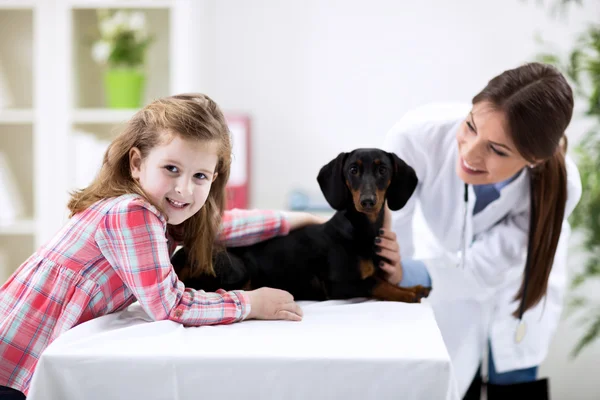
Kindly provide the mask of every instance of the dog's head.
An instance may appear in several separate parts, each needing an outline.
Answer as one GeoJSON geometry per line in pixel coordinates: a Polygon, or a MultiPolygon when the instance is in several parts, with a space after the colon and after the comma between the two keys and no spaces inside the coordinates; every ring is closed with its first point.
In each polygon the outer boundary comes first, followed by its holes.
{"type": "Polygon", "coordinates": [[[341,210],[353,207],[360,212],[370,214],[379,213],[387,198],[388,207],[392,210],[399,210],[406,204],[417,186],[418,180],[414,169],[408,165],[393,153],[389,153],[379,149],[357,149],[349,153],[340,153],[337,157],[321,168],[317,180],[328,203],[336,210],[341,210]]]}

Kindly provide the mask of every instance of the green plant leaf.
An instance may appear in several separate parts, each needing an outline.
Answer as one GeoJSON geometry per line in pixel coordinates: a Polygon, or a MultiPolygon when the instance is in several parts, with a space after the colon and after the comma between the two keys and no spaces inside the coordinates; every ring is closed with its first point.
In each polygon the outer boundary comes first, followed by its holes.
{"type": "MultiPolygon", "coordinates": [[[[585,114],[598,122],[595,127],[587,131],[573,151],[573,155],[579,170],[583,191],[579,202],[569,218],[572,228],[582,233],[583,239],[580,245],[586,256],[583,267],[571,280],[572,289],[580,288],[586,282],[600,280],[600,24],[595,23],[587,26],[578,37],[565,57],[560,56],[558,51],[550,49],[549,44],[543,43],[544,49],[536,58],[540,61],[551,64],[564,73],[573,88],[575,96],[582,100],[586,106],[585,114]]],[[[575,357],[587,346],[600,336],[600,307],[591,307],[584,294],[570,298],[566,306],[566,313],[571,319],[577,310],[584,316],[577,321],[586,331],[574,348],[571,355],[575,357]]],[[[581,3],[575,0],[565,0],[560,3],[581,3]]]]}
{"type": "Polygon", "coordinates": [[[565,316],[567,317],[571,317],[573,316],[575,312],[584,307],[588,305],[588,301],[585,297],[581,296],[573,296],[568,300],[566,305],[565,308],[565,316]]]}
{"type": "Polygon", "coordinates": [[[593,309],[589,315],[595,316],[588,318],[588,321],[591,321],[585,333],[578,342],[572,352],[571,355],[572,358],[576,358],[584,348],[590,345],[593,341],[597,339],[600,334],[600,309],[593,309]]]}

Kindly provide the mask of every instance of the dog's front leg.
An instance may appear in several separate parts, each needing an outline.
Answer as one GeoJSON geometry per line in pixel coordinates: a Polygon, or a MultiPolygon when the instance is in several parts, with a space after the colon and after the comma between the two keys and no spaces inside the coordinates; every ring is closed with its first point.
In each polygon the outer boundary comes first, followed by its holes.
{"type": "Polygon", "coordinates": [[[371,297],[379,300],[392,301],[411,303],[415,303],[420,302],[421,298],[426,297],[426,290],[420,286],[418,286],[411,288],[402,288],[392,284],[378,277],[374,277],[375,282],[371,290],[371,297]]]}

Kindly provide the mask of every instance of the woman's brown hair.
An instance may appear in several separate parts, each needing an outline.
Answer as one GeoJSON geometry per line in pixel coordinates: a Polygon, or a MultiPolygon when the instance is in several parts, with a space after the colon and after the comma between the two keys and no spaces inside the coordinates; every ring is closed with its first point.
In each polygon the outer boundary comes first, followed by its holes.
{"type": "Polygon", "coordinates": [[[567,143],[565,131],[571,120],[574,104],[572,89],[562,74],[550,65],[538,63],[528,63],[517,68],[506,71],[489,81],[486,87],[472,99],[472,104],[486,102],[505,114],[508,126],[508,131],[520,155],[534,167],[530,169],[531,217],[526,270],[519,290],[515,296],[515,300],[521,300],[520,308],[513,313],[517,317],[521,317],[523,312],[535,306],[545,295],[563,223],[567,196],[567,176],[565,158],[567,143]]]}
{"type": "Polygon", "coordinates": [[[217,170],[218,174],[212,185],[205,205],[194,215],[178,226],[168,226],[168,232],[176,241],[181,242],[190,252],[188,258],[191,276],[203,273],[214,274],[212,259],[215,241],[226,201],[226,184],[229,178],[231,162],[231,142],[228,127],[223,114],[217,104],[206,95],[193,93],[177,95],[156,100],[137,112],[130,120],[125,128],[112,142],[105,153],[100,171],[91,184],[84,189],[72,193],[68,206],[72,216],[86,209],[99,200],[133,193],[137,193],[150,202],[140,186],[131,176],[129,155],[131,148],[138,147],[143,159],[148,155],[151,149],[168,139],[170,135],[177,135],[188,140],[212,141],[219,144],[217,170]]]}

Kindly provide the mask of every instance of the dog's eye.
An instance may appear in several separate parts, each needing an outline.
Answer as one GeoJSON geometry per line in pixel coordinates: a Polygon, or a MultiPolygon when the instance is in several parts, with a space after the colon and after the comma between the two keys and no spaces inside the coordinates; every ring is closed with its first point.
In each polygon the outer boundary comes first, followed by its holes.
{"type": "Polygon", "coordinates": [[[352,166],[351,168],[350,166],[349,172],[353,175],[359,174],[358,173],[358,167],[354,166],[352,166]]]}
{"type": "Polygon", "coordinates": [[[378,170],[380,174],[384,175],[387,171],[387,167],[385,166],[379,166],[378,170]]]}

